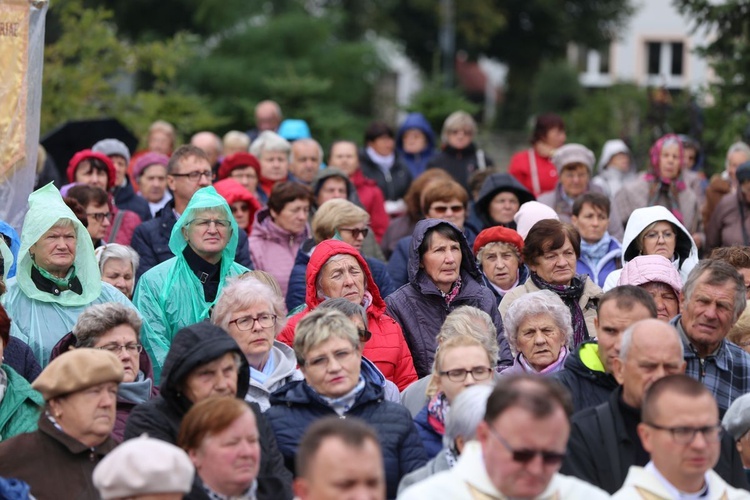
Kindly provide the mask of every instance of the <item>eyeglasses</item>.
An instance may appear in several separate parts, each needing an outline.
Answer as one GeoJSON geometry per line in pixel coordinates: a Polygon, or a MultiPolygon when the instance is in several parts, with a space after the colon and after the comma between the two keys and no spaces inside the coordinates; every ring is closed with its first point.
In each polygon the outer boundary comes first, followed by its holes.
{"type": "Polygon", "coordinates": [[[667,230],[662,232],[654,231],[647,232],[643,239],[657,241],[661,236],[665,241],[673,239],[675,236],[675,232],[667,230]]]}
{"type": "Polygon", "coordinates": [[[485,366],[480,366],[469,369],[456,369],[444,371],[440,371],[439,375],[448,377],[451,382],[463,382],[469,373],[470,373],[475,381],[480,381],[488,379],[492,372],[492,368],[485,366]]]}
{"type": "Polygon", "coordinates": [[[365,328],[361,329],[358,329],[358,335],[360,339],[361,342],[365,342],[369,341],[372,336],[371,332],[365,328]]]}
{"type": "MultiPolygon", "coordinates": [[[[331,357],[327,356],[320,356],[304,362],[307,367],[322,370],[327,369],[329,365],[331,357]]],[[[336,362],[340,364],[346,362],[356,351],[353,349],[348,349],[344,350],[335,351],[332,356],[336,362]]]]}
{"type": "Polygon", "coordinates": [[[671,433],[673,439],[677,444],[686,445],[692,443],[697,433],[701,433],[706,442],[718,442],[721,438],[723,429],[720,424],[700,427],[689,427],[685,426],[669,427],[661,426],[653,423],[643,422],[648,426],[658,430],[667,431],[671,433]]]}
{"type": "Polygon", "coordinates": [[[229,322],[229,324],[235,323],[238,329],[242,331],[251,330],[256,322],[263,328],[270,328],[274,326],[278,316],[271,314],[261,314],[256,317],[249,315],[238,318],[229,322]]]}
{"type": "Polygon", "coordinates": [[[101,212],[97,213],[86,213],[87,217],[94,218],[96,221],[101,223],[104,219],[111,220],[112,214],[109,212],[101,212]]]}
{"type": "Polygon", "coordinates": [[[175,177],[187,177],[190,181],[195,182],[200,180],[200,178],[205,176],[209,180],[213,179],[213,174],[211,170],[204,171],[196,171],[188,173],[172,173],[168,175],[175,177]]]}
{"type": "Polygon", "coordinates": [[[434,205],[430,207],[430,211],[434,211],[436,213],[440,215],[447,213],[448,209],[454,213],[462,213],[465,209],[463,205],[453,205],[449,206],[441,205],[436,206],[434,205]]]}
{"type": "Polygon", "coordinates": [[[565,453],[561,453],[552,451],[523,449],[517,450],[511,447],[509,443],[498,434],[496,430],[491,427],[488,427],[491,435],[512,454],[513,461],[520,463],[525,464],[533,460],[537,455],[541,455],[544,466],[559,466],[565,457],[565,453]]]}
{"type": "Polygon", "coordinates": [[[250,210],[249,206],[245,204],[241,204],[243,205],[235,206],[231,206],[231,212],[234,214],[240,212],[249,212],[250,210]]]}
{"type": "Polygon", "coordinates": [[[338,228],[339,232],[343,231],[350,232],[353,238],[358,239],[360,235],[364,238],[368,237],[369,232],[369,228],[338,228]]]}
{"type": "Polygon", "coordinates": [[[231,222],[226,219],[213,219],[197,218],[187,223],[197,226],[202,229],[208,230],[210,228],[211,224],[215,225],[217,229],[225,229],[231,227],[231,222]]]}
{"type": "Polygon", "coordinates": [[[120,351],[124,349],[126,351],[130,354],[138,354],[142,352],[143,348],[142,344],[129,344],[123,345],[115,343],[111,343],[97,348],[98,349],[108,351],[115,354],[119,354],[120,351]]]}

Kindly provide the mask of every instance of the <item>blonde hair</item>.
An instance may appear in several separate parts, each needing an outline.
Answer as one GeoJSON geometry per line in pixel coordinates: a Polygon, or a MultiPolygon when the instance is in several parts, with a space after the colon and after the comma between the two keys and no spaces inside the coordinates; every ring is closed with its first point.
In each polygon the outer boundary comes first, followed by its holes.
{"type": "Polygon", "coordinates": [[[339,227],[355,224],[363,223],[368,224],[370,220],[368,212],[349,201],[344,199],[331,199],[322,204],[318,209],[315,214],[312,221],[312,229],[314,238],[316,243],[332,238],[339,227]]]}
{"type": "Polygon", "coordinates": [[[249,136],[246,133],[235,130],[231,130],[223,136],[223,150],[235,150],[246,152],[248,152],[250,144],[249,136]]]}
{"type": "Polygon", "coordinates": [[[748,304],[743,312],[730,330],[726,339],[736,344],[738,344],[743,341],[746,337],[750,336],[750,304],[748,304]]]}
{"type": "Polygon", "coordinates": [[[471,115],[463,111],[457,111],[450,114],[445,121],[441,133],[441,139],[442,143],[447,144],[449,132],[457,130],[469,130],[473,135],[476,134],[477,128],[476,122],[471,115]]]}
{"type": "Polygon", "coordinates": [[[436,351],[432,371],[432,377],[426,391],[426,395],[431,398],[437,393],[437,382],[440,375],[441,365],[446,352],[454,348],[461,347],[478,347],[484,350],[487,357],[490,368],[494,369],[496,362],[495,358],[493,354],[482,341],[472,336],[464,335],[448,338],[439,345],[436,351]]]}

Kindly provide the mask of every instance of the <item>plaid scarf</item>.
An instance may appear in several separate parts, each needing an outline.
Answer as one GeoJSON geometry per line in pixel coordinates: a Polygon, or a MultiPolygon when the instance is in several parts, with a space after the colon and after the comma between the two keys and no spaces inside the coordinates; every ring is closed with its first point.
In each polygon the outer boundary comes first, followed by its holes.
{"type": "Polygon", "coordinates": [[[585,284],[586,276],[574,276],[569,286],[552,284],[544,280],[532,271],[530,275],[531,280],[539,289],[551,291],[558,295],[569,309],[571,314],[574,339],[574,348],[577,348],[581,343],[589,338],[589,336],[579,301],[582,296],[585,284]]]}
{"type": "Polygon", "coordinates": [[[445,301],[448,307],[452,302],[456,298],[460,291],[462,283],[461,277],[459,276],[453,285],[449,292],[445,293],[441,291],[440,292],[445,301]]]}

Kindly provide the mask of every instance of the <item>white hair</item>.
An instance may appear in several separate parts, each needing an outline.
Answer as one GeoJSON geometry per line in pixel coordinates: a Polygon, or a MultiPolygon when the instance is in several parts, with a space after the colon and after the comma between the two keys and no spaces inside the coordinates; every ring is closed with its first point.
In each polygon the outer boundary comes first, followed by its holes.
{"type": "Polygon", "coordinates": [[[517,354],[518,331],[521,325],[526,319],[539,315],[545,314],[551,317],[564,336],[564,343],[570,350],[572,346],[573,336],[572,321],[570,311],[557,294],[548,290],[541,290],[523,295],[513,302],[506,313],[504,321],[505,333],[510,348],[514,355],[517,354]]]}
{"type": "Polygon", "coordinates": [[[281,152],[285,153],[288,159],[292,147],[288,141],[275,132],[271,131],[264,131],[253,141],[250,147],[250,153],[259,158],[264,151],[281,152]]]}

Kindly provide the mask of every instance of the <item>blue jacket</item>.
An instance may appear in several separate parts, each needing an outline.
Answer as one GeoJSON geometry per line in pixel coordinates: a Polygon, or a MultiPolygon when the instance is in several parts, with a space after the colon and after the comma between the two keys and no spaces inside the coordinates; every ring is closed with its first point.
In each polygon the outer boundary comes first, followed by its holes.
{"type": "MultiPolygon", "coordinates": [[[[383,387],[365,377],[365,386],[350,410],[343,416],[360,418],[375,430],[379,438],[384,462],[387,485],[387,498],[395,498],[399,481],[406,474],[424,465],[427,461],[420,438],[407,409],[399,404],[384,400],[383,387]]],[[[294,461],[298,446],[304,433],[312,423],[325,416],[337,416],[336,412],[304,381],[296,381],[288,384],[271,395],[271,407],[265,415],[273,430],[280,450],[289,469],[294,471],[294,461]]]]}
{"type": "MultiPolygon", "coordinates": [[[[294,265],[290,274],[289,283],[286,296],[286,303],[288,311],[292,311],[296,308],[305,304],[306,288],[306,272],[307,266],[310,260],[310,255],[314,248],[314,240],[308,238],[300,247],[296,256],[294,265]]],[[[382,297],[385,298],[396,289],[386,268],[386,264],[375,258],[362,255],[369,267],[374,280],[382,297]]]]}
{"type": "Polygon", "coordinates": [[[420,113],[409,113],[397,132],[396,139],[396,147],[397,151],[408,168],[414,180],[425,171],[428,161],[436,154],[435,145],[435,135],[427,119],[420,113]],[[403,150],[403,137],[406,131],[411,129],[418,129],[425,135],[427,142],[424,150],[418,153],[408,153],[403,150]]]}
{"type": "Polygon", "coordinates": [[[18,254],[21,244],[20,237],[13,227],[4,221],[0,220],[0,236],[6,236],[10,241],[9,248],[13,256],[14,260],[7,276],[4,277],[5,281],[15,276],[16,272],[16,266],[18,259],[18,254]]]}
{"type": "Polygon", "coordinates": [[[141,197],[137,196],[128,179],[125,186],[116,187],[114,191],[114,202],[117,208],[121,210],[128,210],[137,214],[144,222],[151,219],[151,213],[148,201],[141,197]]]}
{"type": "MultiPolygon", "coordinates": [[[[136,273],[136,279],[153,267],[173,257],[173,253],[168,246],[172,230],[177,220],[173,212],[174,202],[170,200],[154,219],[144,222],[136,228],[131,241],[131,246],[140,255],[140,263],[136,273]]],[[[238,234],[238,243],[235,255],[235,262],[253,270],[250,257],[246,231],[240,228],[238,234]]]]}
{"type": "Polygon", "coordinates": [[[580,275],[586,274],[589,275],[590,279],[602,288],[606,279],[612,271],[621,268],[621,264],[622,248],[620,243],[613,237],[610,242],[607,252],[598,263],[596,268],[592,269],[589,265],[580,258],[577,260],[576,273],[580,275]]]}
{"type": "Polygon", "coordinates": [[[452,223],[438,219],[426,219],[417,223],[412,238],[408,264],[409,282],[391,294],[386,300],[388,314],[400,324],[410,349],[418,376],[423,377],[431,373],[436,347],[436,337],[447,315],[458,306],[468,305],[481,309],[491,316],[496,327],[499,348],[498,361],[500,366],[510,366],[513,362],[513,357],[509,348],[495,298],[490,290],[485,286],[465,237],[461,238],[460,244],[462,255],[460,275],[462,280],[462,285],[458,294],[449,306],[434,283],[420,268],[419,248],[427,231],[440,224],[446,224],[458,230],[452,223]]]}
{"type": "Polygon", "coordinates": [[[428,418],[427,406],[426,404],[414,418],[414,423],[417,429],[423,445],[427,454],[428,461],[429,460],[433,459],[440,451],[443,447],[442,442],[443,436],[438,433],[434,429],[429,423],[428,418]]]}

